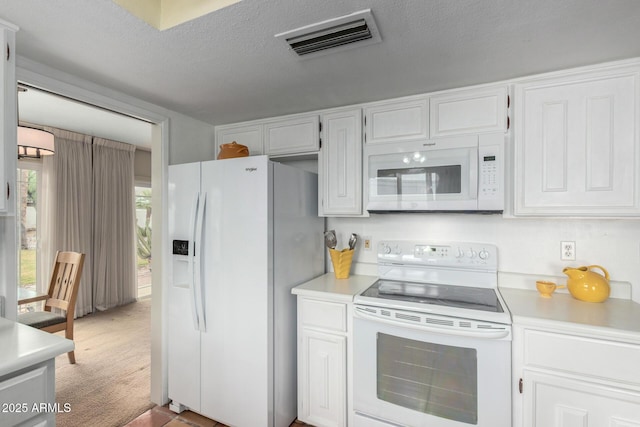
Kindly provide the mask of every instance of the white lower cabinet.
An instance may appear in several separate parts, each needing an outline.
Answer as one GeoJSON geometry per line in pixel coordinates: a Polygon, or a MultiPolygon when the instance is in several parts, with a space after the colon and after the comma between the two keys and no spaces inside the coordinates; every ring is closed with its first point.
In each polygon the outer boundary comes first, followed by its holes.
{"type": "Polygon", "coordinates": [[[298,296],[298,416],[299,420],[317,427],[343,427],[347,425],[347,339],[348,309],[347,304],[314,299],[298,296]]]}
{"type": "Polygon", "coordinates": [[[303,331],[301,335],[302,340],[301,357],[302,361],[301,370],[303,377],[303,393],[302,400],[304,404],[300,413],[302,421],[319,426],[345,426],[346,402],[346,372],[345,368],[346,352],[346,337],[312,331],[303,331]]]}
{"type": "Polygon", "coordinates": [[[55,374],[54,358],[16,372],[0,377],[0,426],[55,426],[55,414],[58,409],[55,404],[55,374]]]}
{"type": "Polygon", "coordinates": [[[525,427],[640,427],[640,393],[574,379],[556,374],[531,371],[524,369],[524,376],[523,389],[527,391],[525,398],[525,427]]]}
{"type": "Polygon", "coordinates": [[[583,335],[573,335],[571,331],[558,328],[552,331],[514,325],[513,357],[514,367],[514,427],[640,427],[640,345],[583,335]]]}

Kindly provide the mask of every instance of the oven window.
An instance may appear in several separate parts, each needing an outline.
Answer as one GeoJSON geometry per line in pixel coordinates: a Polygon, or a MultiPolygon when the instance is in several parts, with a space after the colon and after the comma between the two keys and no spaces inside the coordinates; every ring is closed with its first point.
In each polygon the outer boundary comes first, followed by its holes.
{"type": "Polygon", "coordinates": [[[410,409],[443,418],[471,424],[477,424],[478,409],[477,402],[477,358],[476,349],[443,345],[419,341],[378,333],[377,338],[377,398],[410,409]]]}
{"type": "Polygon", "coordinates": [[[461,169],[461,165],[448,165],[446,166],[434,166],[410,168],[380,169],[377,172],[377,190],[378,195],[426,195],[449,194],[460,194],[462,182],[461,169]]]}

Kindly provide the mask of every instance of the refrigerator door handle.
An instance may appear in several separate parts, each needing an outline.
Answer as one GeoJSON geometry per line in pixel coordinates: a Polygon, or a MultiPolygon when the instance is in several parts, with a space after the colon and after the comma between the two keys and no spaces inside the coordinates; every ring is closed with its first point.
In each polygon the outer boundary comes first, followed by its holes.
{"type": "Polygon", "coordinates": [[[188,249],[188,268],[190,303],[194,329],[199,331],[199,316],[197,310],[196,297],[194,289],[195,283],[194,271],[195,243],[195,232],[198,212],[200,192],[197,192],[194,196],[190,215],[188,249]]]}
{"type": "Polygon", "coordinates": [[[206,323],[204,307],[204,300],[203,295],[204,293],[202,277],[202,264],[201,262],[204,243],[203,228],[204,219],[206,204],[206,192],[202,192],[198,207],[198,213],[196,221],[196,226],[194,242],[196,247],[195,256],[195,262],[196,268],[194,278],[195,300],[196,309],[198,313],[199,323],[199,330],[202,332],[206,332],[206,323]]]}

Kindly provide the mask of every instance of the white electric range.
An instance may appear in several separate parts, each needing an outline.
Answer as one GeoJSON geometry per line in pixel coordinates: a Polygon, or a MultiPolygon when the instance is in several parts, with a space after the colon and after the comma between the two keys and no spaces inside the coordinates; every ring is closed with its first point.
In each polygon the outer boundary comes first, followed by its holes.
{"type": "Polygon", "coordinates": [[[467,426],[506,427],[511,425],[511,317],[497,287],[498,251],[493,244],[453,242],[383,241],[378,244],[378,264],[379,280],[354,298],[354,421],[356,426],[407,426],[456,427],[467,426]]]}

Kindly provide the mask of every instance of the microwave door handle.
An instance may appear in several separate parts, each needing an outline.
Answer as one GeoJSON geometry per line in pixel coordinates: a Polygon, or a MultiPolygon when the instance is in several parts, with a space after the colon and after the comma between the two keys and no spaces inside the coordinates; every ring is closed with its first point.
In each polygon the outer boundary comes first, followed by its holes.
{"type": "Polygon", "coordinates": [[[452,329],[423,324],[414,324],[407,322],[401,322],[379,317],[375,315],[370,314],[360,307],[354,307],[354,316],[377,322],[396,326],[400,326],[430,332],[447,335],[451,335],[484,339],[501,339],[506,338],[510,335],[510,331],[507,329],[493,330],[479,330],[457,329],[452,329]]]}
{"type": "Polygon", "coordinates": [[[480,158],[478,148],[471,150],[470,168],[469,175],[469,199],[476,200],[478,196],[478,190],[480,183],[481,178],[478,173],[479,167],[479,162],[480,158]]]}

